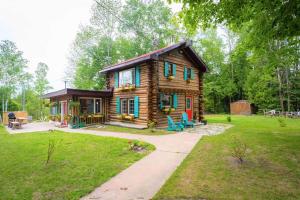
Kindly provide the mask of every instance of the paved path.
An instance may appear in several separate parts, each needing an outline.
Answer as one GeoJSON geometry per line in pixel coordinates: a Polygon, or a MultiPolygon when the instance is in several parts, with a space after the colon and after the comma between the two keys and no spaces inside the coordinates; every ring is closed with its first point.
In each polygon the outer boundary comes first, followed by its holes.
{"type": "Polygon", "coordinates": [[[175,170],[177,167],[190,152],[195,145],[203,135],[214,135],[222,132],[229,127],[209,125],[202,128],[194,129],[193,133],[182,133],[159,136],[153,136],[129,134],[125,133],[104,132],[80,129],[79,130],[69,129],[63,131],[104,136],[108,136],[122,138],[141,140],[152,144],[156,146],[156,150],[149,155],[135,163],[96,189],[91,193],[83,198],[82,199],[118,200],[151,199],[158,191],[175,170]]]}

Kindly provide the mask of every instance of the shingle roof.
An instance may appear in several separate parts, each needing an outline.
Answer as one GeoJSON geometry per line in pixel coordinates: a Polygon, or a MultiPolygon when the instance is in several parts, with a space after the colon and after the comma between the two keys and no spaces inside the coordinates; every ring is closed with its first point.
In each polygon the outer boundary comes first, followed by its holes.
{"type": "Polygon", "coordinates": [[[110,90],[102,90],[98,91],[94,90],[86,90],[78,89],[66,88],[61,90],[60,90],[43,95],[42,98],[48,99],[49,98],[62,96],[69,95],[76,95],[84,97],[111,97],[112,95],[112,91],[110,90]]]}
{"type": "Polygon", "coordinates": [[[156,60],[159,55],[169,52],[175,49],[180,48],[190,55],[191,59],[193,59],[199,66],[203,72],[207,72],[207,67],[203,60],[202,60],[192,48],[191,46],[191,42],[184,41],[179,43],[162,48],[133,58],[127,60],[110,66],[105,67],[104,69],[100,71],[102,73],[130,67],[150,60],[156,60]]]}

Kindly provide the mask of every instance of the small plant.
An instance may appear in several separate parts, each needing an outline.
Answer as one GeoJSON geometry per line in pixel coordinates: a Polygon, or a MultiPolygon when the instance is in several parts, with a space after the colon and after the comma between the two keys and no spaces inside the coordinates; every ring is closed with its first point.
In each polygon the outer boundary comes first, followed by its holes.
{"type": "Polygon", "coordinates": [[[132,151],[136,151],[138,152],[143,150],[146,149],[147,145],[141,142],[134,140],[135,141],[129,140],[128,142],[129,146],[129,150],[132,151]]]}
{"type": "Polygon", "coordinates": [[[243,164],[244,161],[246,156],[247,146],[244,142],[236,137],[235,138],[234,136],[233,141],[232,156],[237,159],[238,159],[239,163],[242,164],[243,164]]]}
{"type": "MultiPolygon", "coordinates": [[[[47,159],[45,165],[47,166],[52,158],[54,152],[56,147],[57,143],[54,139],[49,139],[49,141],[47,153],[47,159]]],[[[51,132],[53,131],[48,131],[51,132]]]]}
{"type": "Polygon", "coordinates": [[[227,122],[231,122],[231,116],[227,116],[227,122]]]}
{"type": "Polygon", "coordinates": [[[283,118],[279,118],[277,119],[280,126],[281,127],[286,127],[287,125],[284,119],[283,118]]]}
{"type": "Polygon", "coordinates": [[[155,129],[154,129],[156,125],[156,122],[151,120],[149,120],[148,123],[148,128],[149,128],[151,132],[155,132],[155,129]]]}

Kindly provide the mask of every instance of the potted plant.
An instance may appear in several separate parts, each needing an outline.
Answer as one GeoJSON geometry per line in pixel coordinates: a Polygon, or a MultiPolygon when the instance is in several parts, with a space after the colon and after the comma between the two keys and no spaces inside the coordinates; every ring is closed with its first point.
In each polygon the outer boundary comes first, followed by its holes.
{"type": "Polygon", "coordinates": [[[169,80],[173,80],[175,77],[171,75],[169,76],[168,77],[169,80]]]}

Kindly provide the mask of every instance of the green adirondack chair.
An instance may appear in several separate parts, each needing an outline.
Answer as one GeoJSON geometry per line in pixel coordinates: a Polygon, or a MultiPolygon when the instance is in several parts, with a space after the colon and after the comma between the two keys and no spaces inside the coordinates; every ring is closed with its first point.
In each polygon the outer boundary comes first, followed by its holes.
{"type": "Polygon", "coordinates": [[[182,122],[174,122],[170,116],[167,116],[168,120],[168,126],[167,130],[170,131],[183,131],[184,127],[181,123],[182,122]]]}
{"type": "Polygon", "coordinates": [[[188,120],[188,116],[186,112],[182,113],[182,118],[181,119],[182,123],[186,129],[187,126],[188,127],[194,127],[194,123],[193,122],[188,120]]]}

